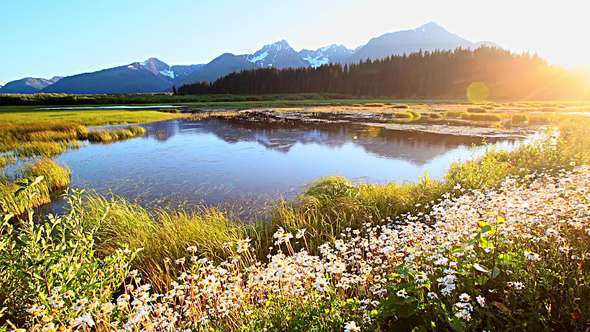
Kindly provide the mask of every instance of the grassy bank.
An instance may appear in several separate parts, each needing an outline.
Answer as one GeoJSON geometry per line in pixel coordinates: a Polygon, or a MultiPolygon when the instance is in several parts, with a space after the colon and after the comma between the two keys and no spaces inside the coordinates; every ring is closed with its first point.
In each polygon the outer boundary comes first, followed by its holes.
{"type": "MultiPolygon", "coordinates": [[[[44,158],[20,172],[25,181],[0,182],[3,216],[0,232],[0,308],[7,307],[0,318],[30,329],[55,328],[109,330],[116,328],[144,329],[283,330],[354,330],[355,325],[367,330],[408,330],[417,326],[425,330],[580,329],[590,323],[583,313],[589,310],[590,225],[588,219],[590,178],[586,166],[590,160],[590,118],[559,119],[559,137],[551,136],[509,152],[491,150],[480,159],[454,165],[445,178],[439,181],[426,178],[417,183],[355,184],[343,178],[330,177],[311,184],[296,200],[276,202],[270,222],[245,224],[212,209],[191,213],[146,210],[119,198],[107,199],[96,196],[69,196],[71,211],[38,224],[21,216],[24,211],[50,199],[51,192],[68,186],[69,171],[44,158]]],[[[14,129],[11,137],[36,142],[74,142],[89,132],[76,125],[14,129]]],[[[488,114],[478,109],[459,113],[488,114]]],[[[396,106],[396,111],[409,112],[409,107],[396,106]]],[[[370,105],[376,110],[384,105],[370,105]]]]}
{"type": "Polygon", "coordinates": [[[94,126],[117,124],[136,124],[167,120],[183,117],[184,115],[175,113],[155,111],[156,110],[40,110],[34,107],[24,107],[4,106],[0,108],[0,125],[31,126],[48,123],[57,125],[58,124],[94,126]]]}
{"type": "Polygon", "coordinates": [[[52,194],[60,191],[69,185],[70,172],[46,158],[51,158],[61,154],[70,149],[76,149],[80,147],[82,141],[105,144],[145,135],[145,129],[139,126],[133,126],[117,129],[103,129],[90,131],[87,126],[111,124],[140,123],[171,119],[183,116],[179,114],[165,113],[153,111],[88,111],[84,110],[72,111],[41,111],[28,108],[15,109],[11,107],[0,109],[0,173],[5,166],[21,161],[23,166],[18,175],[22,178],[30,180],[42,175],[45,179],[38,194],[34,199],[14,199],[11,194],[18,186],[18,179],[14,177],[10,178],[3,175],[0,179],[0,191],[4,208],[16,214],[22,214],[28,209],[50,203],[52,194]]]}
{"type": "Polygon", "coordinates": [[[94,250],[100,239],[100,230],[84,222],[84,202],[74,196],[71,203],[82,208],[40,224],[23,222],[16,231],[6,218],[0,226],[0,248],[11,248],[0,255],[0,305],[9,306],[4,314],[20,326],[35,330],[51,329],[108,331],[114,329],[153,330],[301,331],[413,330],[583,330],[590,322],[585,312],[590,311],[590,224],[588,220],[590,169],[583,167],[568,171],[564,170],[505,181],[492,192],[475,190],[437,200],[430,212],[409,214],[398,220],[378,222],[368,219],[358,228],[347,229],[333,241],[322,244],[317,255],[309,254],[312,235],[300,228],[295,234],[278,228],[264,260],[257,259],[254,244],[247,239],[231,240],[223,246],[230,255],[222,262],[209,261],[200,254],[201,247],[191,245],[186,248],[187,255],[167,263],[180,273],[166,291],[159,293],[143,281],[137,271],[128,271],[137,252],[125,249],[114,251],[108,256],[97,255],[94,250]]]}
{"type": "Polygon", "coordinates": [[[15,181],[4,176],[0,177],[0,210],[7,214],[22,215],[28,210],[51,202],[52,194],[69,187],[71,174],[70,170],[60,165],[49,159],[41,159],[25,166],[20,175],[21,180],[15,181]],[[35,182],[34,192],[19,189],[22,187],[31,184],[35,182]]]}
{"type": "Polygon", "coordinates": [[[90,198],[78,213],[92,225],[97,225],[100,240],[96,243],[99,252],[106,254],[116,251],[118,245],[124,244],[133,249],[144,248],[134,263],[134,267],[141,271],[146,279],[160,289],[164,288],[177,276],[178,270],[171,267],[170,263],[189,254],[185,248],[192,246],[196,248],[198,254],[219,262],[234,255],[224,244],[249,238],[259,259],[265,260],[266,248],[271,246],[274,240],[272,236],[279,228],[293,235],[304,228],[307,235],[306,242],[292,243],[295,250],[305,247],[311,254],[319,254],[321,244],[334,241],[349,229],[359,229],[368,221],[380,225],[402,217],[409,213],[418,215],[431,212],[433,202],[462,193],[466,190],[482,190],[496,188],[509,176],[520,176],[565,168],[570,169],[575,165],[586,164],[590,158],[590,126],[586,123],[568,121],[560,124],[560,139],[550,136],[510,152],[491,150],[479,160],[454,164],[444,180],[423,179],[416,183],[392,183],[384,185],[366,184],[354,184],[344,178],[330,177],[311,184],[296,200],[276,202],[270,222],[249,224],[229,218],[216,210],[207,210],[200,214],[172,213],[162,211],[152,214],[140,207],[120,199],[107,200],[96,197],[90,198]]]}

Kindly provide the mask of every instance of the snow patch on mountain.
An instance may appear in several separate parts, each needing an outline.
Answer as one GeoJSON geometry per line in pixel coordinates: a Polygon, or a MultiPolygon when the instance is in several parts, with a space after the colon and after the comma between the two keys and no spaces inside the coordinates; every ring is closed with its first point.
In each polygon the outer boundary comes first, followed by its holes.
{"type": "Polygon", "coordinates": [[[159,71],[160,74],[168,77],[172,79],[176,78],[175,77],[175,73],[173,71],[169,70],[163,70],[159,71]]]}
{"type": "Polygon", "coordinates": [[[269,55],[268,51],[264,51],[258,55],[253,55],[248,57],[248,61],[252,63],[256,63],[265,59],[269,55]]]}
{"type": "Polygon", "coordinates": [[[330,63],[330,59],[326,58],[328,57],[320,56],[315,57],[307,56],[302,59],[309,63],[311,67],[316,68],[330,63]]]}

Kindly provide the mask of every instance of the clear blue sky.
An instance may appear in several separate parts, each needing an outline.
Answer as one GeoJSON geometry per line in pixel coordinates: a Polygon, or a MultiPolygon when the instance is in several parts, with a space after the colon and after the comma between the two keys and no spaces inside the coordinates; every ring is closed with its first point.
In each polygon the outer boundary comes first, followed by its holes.
{"type": "Polygon", "coordinates": [[[584,0],[540,1],[534,0],[497,0],[493,1],[441,0],[404,1],[390,0],[282,0],[275,1],[185,0],[2,0],[0,4],[0,83],[28,76],[49,77],[56,75],[68,75],[121,65],[155,56],[170,64],[204,63],[224,52],[243,53],[253,52],[267,43],[286,38],[295,49],[320,47],[332,43],[341,43],[352,48],[367,42],[370,38],[387,32],[416,27],[429,21],[436,21],[451,31],[473,41],[491,40],[516,51],[527,50],[537,52],[554,63],[569,66],[590,64],[590,51],[587,34],[590,30],[588,15],[590,7],[584,0]]]}

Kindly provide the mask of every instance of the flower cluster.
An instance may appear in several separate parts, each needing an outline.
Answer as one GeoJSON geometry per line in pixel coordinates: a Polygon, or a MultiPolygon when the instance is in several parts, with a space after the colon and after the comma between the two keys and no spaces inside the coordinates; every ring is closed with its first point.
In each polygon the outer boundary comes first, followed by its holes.
{"type": "Polygon", "coordinates": [[[467,191],[458,198],[446,197],[435,204],[430,212],[412,216],[406,215],[376,223],[367,222],[361,229],[346,229],[338,239],[320,246],[318,255],[312,255],[305,248],[296,252],[290,242],[305,238],[309,233],[302,229],[294,235],[280,228],[274,235],[274,243],[265,262],[255,259],[248,239],[232,244],[235,256],[219,264],[198,256],[196,248],[188,248],[193,256],[177,262],[181,273],[165,293],[154,293],[134,271],[127,279],[124,292],[111,302],[98,303],[82,299],[71,301],[78,316],[66,322],[51,319],[54,309],[34,306],[29,312],[38,328],[78,328],[142,330],[216,329],[229,330],[244,329],[254,321],[271,317],[276,304],[286,304],[299,308],[335,299],[358,301],[358,308],[340,308],[341,328],[348,332],[372,329],[377,319],[396,320],[400,312],[415,312],[413,324],[421,324],[422,316],[430,317],[428,323],[446,320],[446,324],[487,327],[489,317],[502,314],[506,322],[512,317],[508,307],[537,289],[551,289],[544,285],[537,285],[545,264],[555,264],[578,274],[571,287],[580,289],[588,283],[590,259],[590,169],[580,167],[572,172],[564,172],[556,176],[535,175],[525,179],[507,179],[499,190],[489,192],[467,191]]]}

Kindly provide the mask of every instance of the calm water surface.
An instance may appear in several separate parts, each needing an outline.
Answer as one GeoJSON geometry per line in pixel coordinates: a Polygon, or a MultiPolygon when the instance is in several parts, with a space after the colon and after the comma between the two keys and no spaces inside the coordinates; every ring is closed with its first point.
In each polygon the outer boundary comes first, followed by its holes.
{"type": "MultiPolygon", "coordinates": [[[[147,136],[107,145],[94,144],[62,154],[56,160],[72,169],[72,186],[92,189],[104,194],[113,193],[151,207],[172,207],[187,204],[225,205],[229,202],[249,202],[248,207],[281,197],[289,198],[302,191],[305,185],[319,178],[330,175],[341,175],[357,182],[415,181],[424,174],[441,179],[452,162],[476,157],[484,152],[485,148],[481,139],[475,138],[394,131],[373,127],[347,124],[311,125],[257,124],[238,122],[234,120],[208,120],[200,121],[174,120],[144,125],[147,130],[147,136]]],[[[513,148],[518,142],[508,140],[493,143],[504,149],[513,148]]]]}

